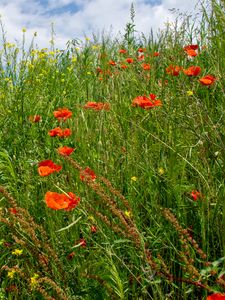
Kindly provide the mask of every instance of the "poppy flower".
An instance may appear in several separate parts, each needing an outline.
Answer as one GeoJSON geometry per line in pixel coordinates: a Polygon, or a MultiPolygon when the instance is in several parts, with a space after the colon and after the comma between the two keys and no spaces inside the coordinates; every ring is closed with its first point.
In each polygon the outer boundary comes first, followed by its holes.
{"type": "Polygon", "coordinates": [[[96,233],[97,231],[97,226],[93,225],[92,224],[90,230],[91,228],[91,233],[96,233]]]}
{"type": "Polygon", "coordinates": [[[109,103],[95,102],[87,102],[86,106],[85,104],[84,107],[86,109],[91,109],[99,111],[100,110],[110,110],[110,105],[109,103]]]}
{"type": "Polygon", "coordinates": [[[213,84],[216,80],[217,79],[213,76],[211,75],[207,75],[199,79],[199,82],[203,85],[209,86],[213,84]]]}
{"type": "Polygon", "coordinates": [[[162,105],[161,100],[157,99],[156,100],[156,95],[152,94],[150,94],[149,97],[145,96],[137,96],[132,102],[131,106],[137,107],[138,106],[145,109],[150,109],[156,106],[160,106],[162,105]]]}
{"type": "Polygon", "coordinates": [[[116,62],[112,60],[111,60],[107,63],[112,66],[116,66],[116,62]]]}
{"type": "Polygon", "coordinates": [[[213,293],[215,294],[212,294],[208,296],[207,295],[207,300],[225,300],[225,294],[217,293],[213,293]]]}
{"type": "Polygon", "coordinates": [[[158,57],[160,54],[160,52],[154,52],[153,55],[154,57],[158,57]]]}
{"type": "Polygon", "coordinates": [[[9,212],[14,215],[17,215],[18,212],[16,208],[9,208],[9,212]]]}
{"type": "Polygon", "coordinates": [[[138,61],[141,61],[145,59],[145,56],[143,55],[139,55],[141,56],[138,56],[137,60],[138,58],[138,61]]]}
{"type": "Polygon", "coordinates": [[[80,179],[83,181],[95,181],[95,180],[97,177],[93,170],[92,170],[88,167],[85,168],[85,169],[80,172],[80,179]]]}
{"type": "Polygon", "coordinates": [[[187,69],[183,69],[183,72],[188,76],[198,76],[201,71],[201,68],[198,66],[192,66],[187,69]]]}
{"type": "Polygon", "coordinates": [[[79,242],[80,246],[84,248],[85,248],[87,244],[85,239],[81,238],[79,242]]]}
{"type": "Polygon", "coordinates": [[[41,162],[38,165],[38,172],[40,176],[44,177],[50,175],[51,173],[58,172],[62,169],[62,166],[55,164],[54,163],[52,160],[45,160],[41,162]]]}
{"type": "Polygon", "coordinates": [[[191,192],[191,196],[194,201],[196,201],[203,196],[201,194],[199,191],[195,190],[194,190],[191,192]]]}
{"type": "Polygon", "coordinates": [[[120,68],[124,69],[128,68],[128,66],[124,64],[122,64],[121,63],[120,68]]]}
{"type": "Polygon", "coordinates": [[[150,70],[151,68],[150,64],[148,63],[143,63],[142,66],[143,69],[146,70],[150,70]]]}
{"type": "Polygon", "coordinates": [[[72,112],[66,108],[59,108],[59,109],[53,112],[54,117],[58,119],[60,122],[60,120],[64,120],[64,121],[72,116],[72,112]]]}
{"type": "Polygon", "coordinates": [[[52,137],[58,136],[61,137],[67,137],[71,135],[72,133],[70,129],[69,128],[63,129],[59,128],[61,127],[57,127],[53,129],[48,132],[48,134],[52,137]]]}
{"type": "Polygon", "coordinates": [[[188,45],[184,47],[184,50],[188,56],[194,57],[198,55],[199,54],[195,51],[198,49],[198,45],[188,45]]]}
{"type": "Polygon", "coordinates": [[[41,118],[41,116],[39,115],[35,115],[33,116],[29,116],[29,121],[34,122],[32,123],[36,123],[40,122],[41,118]]]}
{"type": "Polygon", "coordinates": [[[130,64],[134,62],[134,59],[132,58],[128,58],[127,57],[126,62],[130,64]]]}
{"type": "Polygon", "coordinates": [[[54,210],[59,210],[63,209],[67,211],[69,211],[76,207],[78,204],[80,200],[81,199],[71,192],[68,192],[66,196],[66,194],[61,194],[54,192],[48,191],[47,193],[46,191],[45,197],[46,205],[50,208],[54,210]]]}
{"type": "Polygon", "coordinates": [[[127,53],[127,50],[123,49],[120,49],[119,52],[120,54],[124,54],[127,53]]]}
{"type": "Polygon", "coordinates": [[[61,146],[63,147],[59,147],[58,150],[57,150],[60,155],[64,156],[68,156],[72,154],[72,153],[75,149],[76,148],[72,148],[67,146],[61,146]]]}
{"type": "Polygon", "coordinates": [[[140,53],[146,52],[146,48],[139,48],[137,51],[140,53]]]}
{"type": "Polygon", "coordinates": [[[170,75],[177,76],[178,76],[181,69],[183,69],[179,66],[176,66],[170,65],[166,68],[166,73],[170,75]]]}

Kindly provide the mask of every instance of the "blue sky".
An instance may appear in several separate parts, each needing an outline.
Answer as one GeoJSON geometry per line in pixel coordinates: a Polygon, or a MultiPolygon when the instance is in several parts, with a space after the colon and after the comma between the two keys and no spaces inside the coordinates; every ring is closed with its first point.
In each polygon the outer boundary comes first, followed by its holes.
{"type": "Polygon", "coordinates": [[[84,39],[85,36],[91,37],[93,32],[100,33],[104,30],[113,34],[120,32],[123,33],[127,22],[130,20],[130,11],[131,3],[134,2],[135,12],[135,18],[136,30],[147,35],[152,28],[155,33],[159,29],[165,27],[165,22],[174,22],[175,16],[168,9],[176,8],[183,12],[187,11],[189,13],[196,11],[195,6],[198,1],[196,0],[189,1],[185,0],[28,0],[0,0],[0,13],[6,34],[9,42],[21,41],[22,37],[22,28],[26,28],[26,42],[28,46],[35,32],[37,32],[37,37],[35,37],[35,42],[39,48],[45,47],[49,47],[49,42],[51,38],[51,24],[53,23],[55,34],[55,46],[60,49],[64,49],[67,41],[75,38],[84,39]]]}

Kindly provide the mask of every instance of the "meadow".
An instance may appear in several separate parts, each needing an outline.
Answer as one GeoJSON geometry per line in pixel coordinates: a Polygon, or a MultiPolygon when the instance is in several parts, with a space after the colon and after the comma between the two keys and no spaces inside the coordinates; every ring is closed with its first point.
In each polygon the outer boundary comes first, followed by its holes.
{"type": "Polygon", "coordinates": [[[2,24],[2,45],[0,52],[0,274],[0,299],[83,299],[102,300],[113,299],[194,300],[198,299],[217,300],[225,299],[225,190],[224,186],[225,174],[225,1],[211,0],[201,7],[197,21],[186,15],[178,15],[177,22],[168,24],[156,37],[140,35],[135,31],[135,11],[131,6],[131,20],[125,28],[125,35],[120,38],[113,38],[106,34],[99,37],[94,35],[83,40],[74,39],[68,42],[66,50],[55,49],[53,32],[50,48],[39,49],[35,44],[35,36],[29,48],[25,48],[26,32],[23,28],[21,43],[15,44],[8,41],[2,24]]]}

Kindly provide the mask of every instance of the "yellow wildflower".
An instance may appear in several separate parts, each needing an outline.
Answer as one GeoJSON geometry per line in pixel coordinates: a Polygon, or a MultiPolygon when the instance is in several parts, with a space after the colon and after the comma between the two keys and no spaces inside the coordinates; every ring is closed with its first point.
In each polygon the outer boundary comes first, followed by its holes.
{"type": "Polygon", "coordinates": [[[193,94],[193,91],[189,90],[188,92],[187,90],[187,95],[190,96],[194,95],[193,94]]]}
{"type": "Polygon", "coordinates": [[[28,30],[26,28],[22,28],[22,32],[24,33],[28,30]]]}
{"type": "Polygon", "coordinates": [[[11,279],[13,279],[16,272],[15,270],[10,270],[9,272],[8,270],[7,276],[11,279]]]}
{"type": "Polygon", "coordinates": [[[38,283],[37,279],[39,278],[39,275],[35,273],[34,276],[33,275],[30,279],[30,283],[31,287],[35,287],[38,283]]]}
{"type": "Polygon", "coordinates": [[[131,212],[126,210],[124,213],[126,217],[130,218],[132,214],[131,213],[131,212]]]}
{"type": "Polygon", "coordinates": [[[12,251],[12,254],[17,256],[21,256],[23,252],[23,250],[21,249],[14,249],[16,250],[12,251]]]}
{"type": "Polygon", "coordinates": [[[165,172],[164,168],[160,167],[158,170],[159,175],[163,175],[165,172]]]}
{"type": "Polygon", "coordinates": [[[134,177],[131,177],[131,181],[137,181],[137,177],[136,176],[132,176],[134,177]]]}

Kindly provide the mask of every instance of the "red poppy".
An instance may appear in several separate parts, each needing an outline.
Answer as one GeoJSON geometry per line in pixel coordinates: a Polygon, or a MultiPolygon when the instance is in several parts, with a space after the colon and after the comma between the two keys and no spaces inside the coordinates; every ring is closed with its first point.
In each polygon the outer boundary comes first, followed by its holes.
{"type": "Polygon", "coordinates": [[[61,146],[63,147],[59,147],[58,150],[57,150],[60,155],[64,156],[68,156],[72,154],[75,149],[76,148],[72,148],[67,146],[61,146]]]}
{"type": "Polygon", "coordinates": [[[60,122],[60,120],[64,120],[64,121],[72,116],[72,112],[66,108],[59,108],[59,109],[53,112],[54,117],[58,119],[60,122]]]}
{"type": "Polygon", "coordinates": [[[145,52],[146,52],[146,48],[139,48],[137,51],[140,53],[145,52]]]}
{"type": "Polygon", "coordinates": [[[181,69],[183,69],[179,66],[176,66],[170,65],[166,68],[166,73],[174,76],[178,76],[181,69]]]}
{"type": "Polygon", "coordinates": [[[150,94],[149,97],[145,96],[138,96],[133,100],[131,105],[135,107],[139,106],[140,107],[146,109],[150,109],[156,106],[162,106],[161,100],[157,99],[156,100],[156,95],[152,94],[150,94]]]}
{"type": "Polygon", "coordinates": [[[146,70],[150,70],[151,68],[150,64],[148,63],[143,63],[142,66],[143,69],[146,70]]]}
{"type": "Polygon", "coordinates": [[[55,164],[54,163],[52,160],[45,160],[41,162],[38,165],[38,171],[39,175],[43,177],[46,176],[50,175],[51,173],[58,172],[62,169],[62,166],[55,164]]]}
{"type": "Polygon", "coordinates": [[[134,62],[134,59],[132,58],[128,58],[127,57],[126,62],[130,64],[134,62]]]}
{"type": "Polygon", "coordinates": [[[79,242],[80,246],[84,248],[85,248],[87,244],[85,239],[81,238],[79,242]]]}
{"type": "Polygon", "coordinates": [[[14,215],[17,215],[18,212],[16,208],[9,208],[9,212],[14,215]]]}
{"type": "Polygon", "coordinates": [[[127,50],[123,49],[120,49],[119,52],[120,54],[124,54],[127,53],[127,50]]]}
{"type": "Polygon", "coordinates": [[[153,55],[154,57],[158,57],[160,54],[160,52],[154,52],[153,55]]]}
{"type": "Polygon", "coordinates": [[[116,65],[116,62],[112,60],[111,59],[108,63],[109,65],[114,66],[116,65]]]}
{"type": "Polygon", "coordinates": [[[139,55],[141,56],[138,56],[137,60],[138,58],[138,61],[141,61],[145,59],[145,56],[143,55],[139,55]]]}
{"type": "Polygon", "coordinates": [[[188,76],[198,76],[201,71],[201,68],[198,66],[192,66],[187,69],[183,69],[183,72],[188,76]]]}
{"type": "Polygon", "coordinates": [[[199,79],[200,83],[203,85],[209,86],[213,84],[216,80],[217,79],[213,76],[211,75],[208,75],[204,76],[205,77],[199,79]]]}
{"type": "Polygon", "coordinates": [[[53,129],[48,132],[48,134],[52,137],[58,136],[61,137],[67,137],[71,135],[72,133],[70,129],[69,128],[63,129],[59,128],[61,127],[57,127],[53,129]]]}
{"type": "Polygon", "coordinates": [[[91,229],[90,227],[92,233],[96,233],[97,231],[97,226],[93,225],[91,225],[91,229]]]}
{"type": "Polygon", "coordinates": [[[100,110],[110,110],[110,105],[109,103],[95,102],[87,102],[86,106],[85,104],[84,107],[86,109],[91,109],[99,111],[100,110]]]}
{"type": "Polygon", "coordinates": [[[129,68],[128,67],[128,66],[124,64],[122,64],[119,66],[123,69],[129,68]]]}
{"type": "Polygon", "coordinates": [[[63,209],[67,211],[69,211],[76,207],[78,204],[80,200],[81,199],[71,192],[68,192],[66,196],[66,194],[61,194],[54,192],[48,191],[47,193],[46,191],[45,197],[46,205],[50,208],[54,210],[59,210],[63,209]]]}
{"type": "Polygon", "coordinates": [[[35,115],[33,116],[29,116],[29,120],[34,123],[38,123],[41,119],[41,116],[39,115],[35,115]]]}
{"type": "Polygon", "coordinates": [[[207,295],[207,300],[225,300],[225,294],[217,293],[213,294],[212,294],[208,296],[207,295]]]}
{"type": "Polygon", "coordinates": [[[85,168],[85,169],[80,172],[80,179],[83,181],[95,181],[95,180],[97,177],[93,170],[92,170],[88,167],[85,168]]]}
{"type": "Polygon", "coordinates": [[[195,190],[194,190],[191,192],[191,196],[194,201],[196,201],[203,196],[201,194],[199,191],[195,190]]]}
{"type": "Polygon", "coordinates": [[[184,50],[188,56],[190,56],[194,57],[198,55],[196,51],[198,49],[198,45],[188,45],[184,47],[184,50]]]}

